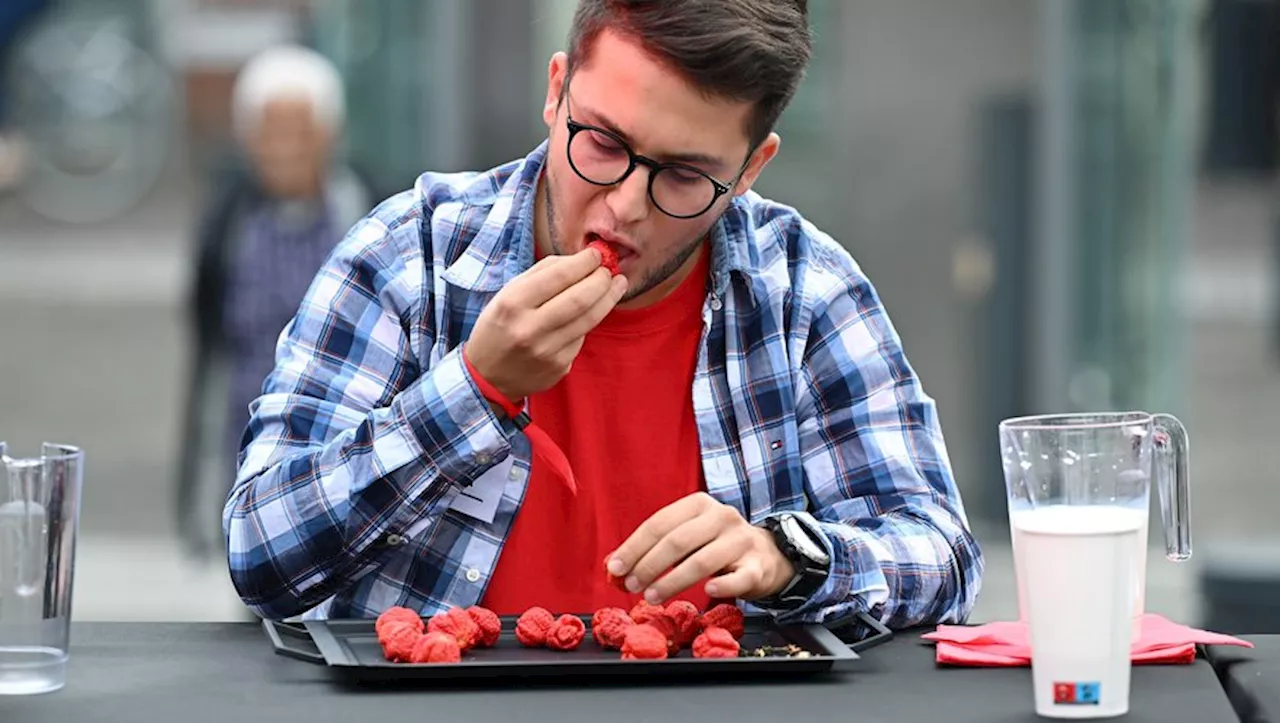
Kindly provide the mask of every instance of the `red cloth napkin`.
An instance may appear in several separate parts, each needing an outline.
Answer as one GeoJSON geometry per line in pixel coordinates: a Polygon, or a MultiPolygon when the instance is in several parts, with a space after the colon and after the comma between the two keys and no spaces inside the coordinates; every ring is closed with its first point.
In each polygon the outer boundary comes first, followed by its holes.
{"type": "MultiPolygon", "coordinates": [[[[936,631],[922,635],[924,639],[936,642],[936,660],[939,664],[988,667],[1030,666],[1031,658],[1027,624],[1014,622],[996,622],[978,626],[939,625],[936,631]]],[[[1134,664],[1190,664],[1196,659],[1196,644],[1231,645],[1253,648],[1253,644],[1235,637],[1204,631],[1174,623],[1159,615],[1149,613],[1142,616],[1139,640],[1131,647],[1131,659],[1134,664]]]]}

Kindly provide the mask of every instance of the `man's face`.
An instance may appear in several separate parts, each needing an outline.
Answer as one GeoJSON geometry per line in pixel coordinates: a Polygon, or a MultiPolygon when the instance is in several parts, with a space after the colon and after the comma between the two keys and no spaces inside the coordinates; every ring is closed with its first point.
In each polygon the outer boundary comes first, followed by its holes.
{"type": "Polygon", "coordinates": [[[315,119],[310,103],[305,100],[289,98],[276,98],[265,104],[248,140],[248,147],[260,180],[268,194],[276,198],[289,199],[309,198],[317,195],[330,149],[331,133],[315,119]]]}
{"type": "MultiPolygon", "coordinates": [[[[630,284],[624,304],[632,307],[646,305],[664,297],[686,277],[696,262],[696,253],[707,232],[735,195],[745,192],[777,149],[778,137],[772,134],[753,154],[743,170],[750,148],[745,124],[753,106],[749,103],[709,98],[645,52],[638,43],[607,30],[597,38],[584,64],[574,70],[567,94],[561,97],[567,70],[565,55],[557,54],[550,63],[544,118],[550,130],[548,157],[538,199],[537,234],[544,253],[571,254],[583,249],[589,238],[601,237],[618,251],[621,270],[630,284]],[[575,122],[612,130],[623,138],[634,152],[660,162],[677,161],[699,169],[724,184],[737,183],[702,215],[687,219],[673,218],[655,206],[648,193],[650,170],[640,165],[620,183],[603,187],[584,180],[569,163],[567,113],[575,122]]],[[[575,153],[583,140],[574,139],[575,153]]]]}

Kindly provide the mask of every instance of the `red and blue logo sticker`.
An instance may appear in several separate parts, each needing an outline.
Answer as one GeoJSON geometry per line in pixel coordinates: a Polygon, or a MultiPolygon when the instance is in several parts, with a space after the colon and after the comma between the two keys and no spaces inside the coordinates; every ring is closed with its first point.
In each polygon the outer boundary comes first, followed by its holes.
{"type": "Polygon", "coordinates": [[[1054,703],[1072,705],[1100,705],[1100,682],[1054,682],[1054,703]]]}

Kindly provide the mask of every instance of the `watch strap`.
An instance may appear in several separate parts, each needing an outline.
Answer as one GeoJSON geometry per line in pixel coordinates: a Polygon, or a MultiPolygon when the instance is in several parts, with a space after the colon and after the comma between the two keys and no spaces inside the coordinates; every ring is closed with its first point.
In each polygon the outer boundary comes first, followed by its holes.
{"type": "MultiPolygon", "coordinates": [[[[753,602],[756,606],[773,610],[788,610],[798,608],[824,585],[829,575],[830,564],[821,564],[802,553],[786,533],[781,523],[781,516],[773,516],[763,521],[762,526],[772,534],[779,549],[795,568],[795,574],[791,581],[780,591],[774,595],[753,602]]],[[[800,516],[790,515],[802,530],[812,538],[821,533],[813,530],[800,516]]],[[[822,545],[821,540],[813,539],[814,544],[822,545]]]]}

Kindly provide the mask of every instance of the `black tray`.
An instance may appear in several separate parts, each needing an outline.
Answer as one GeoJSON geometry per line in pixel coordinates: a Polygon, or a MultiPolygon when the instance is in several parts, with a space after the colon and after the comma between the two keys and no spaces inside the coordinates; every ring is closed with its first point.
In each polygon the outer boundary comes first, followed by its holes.
{"type": "Polygon", "coordinates": [[[747,616],[741,646],[748,652],[764,646],[784,647],[791,643],[811,653],[808,657],[776,655],[715,659],[695,659],[687,648],[672,658],[660,660],[622,660],[618,651],[603,650],[590,636],[590,616],[581,616],[588,631],[581,645],[574,652],[523,647],[514,637],[515,616],[502,617],[503,633],[495,647],[471,649],[459,663],[408,664],[387,662],[377,640],[373,619],[335,620],[286,623],[264,620],[264,628],[278,654],[326,666],[338,679],[353,683],[480,680],[490,678],[633,676],[732,677],[760,674],[783,675],[809,675],[844,670],[860,657],[858,652],[887,641],[893,634],[873,618],[860,614],[856,619],[869,634],[849,644],[823,625],[779,625],[768,616],[747,616]]]}

